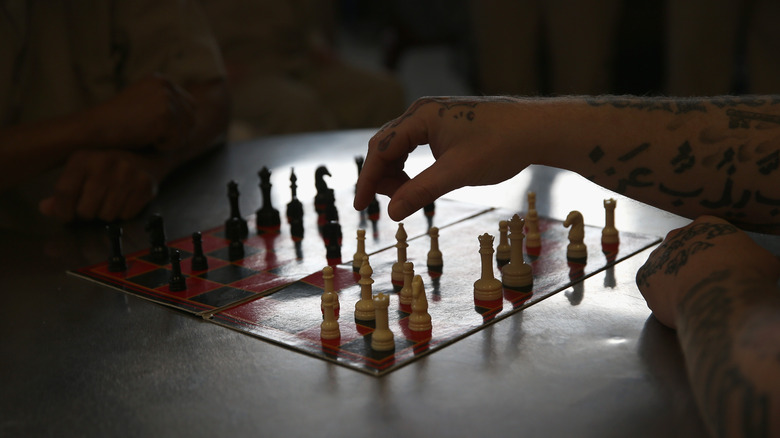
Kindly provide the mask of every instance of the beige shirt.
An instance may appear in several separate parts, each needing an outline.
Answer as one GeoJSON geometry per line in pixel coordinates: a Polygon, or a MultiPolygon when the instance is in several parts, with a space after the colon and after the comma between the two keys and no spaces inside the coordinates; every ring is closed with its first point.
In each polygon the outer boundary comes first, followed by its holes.
{"type": "Polygon", "coordinates": [[[72,113],[108,99],[128,85],[152,73],[161,73],[183,85],[224,76],[219,50],[199,7],[192,0],[0,0],[0,127],[72,113]]]}

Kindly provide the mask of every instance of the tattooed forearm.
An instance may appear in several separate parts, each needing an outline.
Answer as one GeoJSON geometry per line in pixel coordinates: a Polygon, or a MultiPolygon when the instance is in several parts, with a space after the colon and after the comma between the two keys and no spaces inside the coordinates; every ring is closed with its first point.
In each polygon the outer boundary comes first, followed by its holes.
{"type": "Polygon", "coordinates": [[[685,354],[693,389],[699,400],[706,420],[717,436],[733,434],[744,436],[767,436],[770,417],[770,397],[766,390],[757,386],[737,358],[739,347],[736,342],[735,333],[744,316],[740,316],[746,300],[753,300],[752,296],[766,294],[765,285],[746,281],[728,270],[721,270],[711,274],[691,288],[683,297],[678,306],[680,316],[679,335],[685,354]]]}
{"type": "Polygon", "coordinates": [[[724,235],[737,233],[738,229],[730,224],[701,223],[688,227],[663,244],[658,250],[663,252],[654,257],[639,270],[636,278],[638,286],[647,286],[649,277],[660,271],[670,275],[677,275],[680,269],[686,265],[689,257],[697,252],[705,250],[713,246],[705,240],[711,240],[724,235]],[[690,241],[703,235],[704,241],[698,241],[691,244],[690,241]]]}

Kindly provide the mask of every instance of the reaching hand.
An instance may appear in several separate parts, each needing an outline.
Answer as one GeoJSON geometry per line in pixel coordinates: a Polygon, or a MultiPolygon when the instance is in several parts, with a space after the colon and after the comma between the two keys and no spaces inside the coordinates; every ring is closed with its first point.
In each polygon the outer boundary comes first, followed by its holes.
{"type": "Polygon", "coordinates": [[[358,182],[354,206],[360,210],[366,208],[375,192],[391,196],[388,212],[391,219],[400,220],[452,190],[465,186],[494,184],[510,178],[533,162],[532,157],[519,154],[520,141],[533,152],[533,139],[522,133],[518,125],[529,119],[529,114],[523,114],[522,101],[503,97],[477,98],[424,98],[417,101],[401,116],[385,125],[370,141],[367,156],[358,182]],[[410,153],[419,145],[429,144],[436,162],[411,180],[404,170],[404,165],[410,153]]]}
{"type": "Polygon", "coordinates": [[[98,136],[102,141],[104,147],[129,149],[154,148],[160,151],[178,150],[186,146],[192,138],[196,125],[194,99],[189,93],[176,84],[160,75],[151,75],[123,90],[113,98],[95,107],[92,111],[94,117],[92,123],[99,131],[98,136]]]}
{"type": "Polygon", "coordinates": [[[98,219],[110,222],[119,219],[128,219],[138,214],[157,193],[157,181],[150,169],[151,161],[131,152],[118,150],[96,151],[89,150],[75,153],[68,160],[55,186],[55,193],[50,197],[41,201],[38,209],[44,214],[64,222],[69,222],[76,219],[89,220],[98,219]]]}
{"type": "Polygon", "coordinates": [[[780,261],[768,251],[757,244],[746,234],[724,220],[704,215],[687,226],[670,232],[662,244],[651,253],[647,261],[637,273],[637,284],[653,313],[658,320],[669,327],[677,328],[677,308],[685,294],[714,272],[725,270],[753,277],[768,278],[773,284],[780,276],[780,261]]]}

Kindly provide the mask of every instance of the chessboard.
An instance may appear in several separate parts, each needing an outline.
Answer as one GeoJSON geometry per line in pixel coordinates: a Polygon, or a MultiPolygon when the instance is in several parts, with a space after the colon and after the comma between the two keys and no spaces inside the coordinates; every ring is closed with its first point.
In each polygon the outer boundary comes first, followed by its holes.
{"type": "MultiPolygon", "coordinates": [[[[232,213],[223,226],[161,243],[162,218],[153,217],[149,249],[125,255],[119,269],[115,259],[122,249],[115,229],[109,261],[71,271],[78,276],[204,318],[205,320],[306,354],[376,376],[384,375],[524,309],[554,294],[577,286],[581,281],[659,242],[661,238],[635,233],[620,232],[618,245],[602,247],[602,228],[583,225],[587,256],[573,260],[567,257],[570,230],[559,220],[540,217],[537,224],[542,246],[536,251],[526,251],[522,257],[533,271],[533,285],[526,292],[504,288],[497,300],[475,299],[474,282],[485,275],[478,237],[486,233],[498,236],[499,222],[524,213],[490,208],[444,199],[403,221],[404,243],[397,241],[398,223],[351,209],[352,191],[330,192],[331,203],[340,214],[324,220],[316,203],[303,203],[304,233],[289,224],[268,226],[258,221],[261,211],[245,217],[246,231],[237,239],[230,230],[240,213],[235,206],[235,187],[228,186],[232,213]],[[353,256],[358,250],[357,229],[366,230],[364,243],[371,274],[370,294],[389,296],[386,324],[394,339],[394,348],[379,350],[372,347],[372,334],[377,328],[377,322],[355,317],[356,304],[361,298],[361,262],[353,266],[353,256]],[[403,255],[423,281],[424,297],[432,327],[418,332],[410,328],[411,306],[400,303],[399,285],[391,280],[391,272],[400,255],[399,245],[404,247],[403,255]],[[323,294],[326,282],[322,270],[328,265],[333,272],[332,284],[339,304],[334,311],[340,336],[324,340],[321,332],[324,318],[323,294]],[[437,243],[443,259],[442,268],[429,269],[426,262],[431,246],[430,227],[438,229],[437,243]],[[324,231],[324,223],[338,223],[340,234],[337,254],[333,252],[335,237],[324,231]],[[194,255],[205,258],[207,266],[193,266],[194,255]],[[161,260],[160,251],[172,256],[161,260]],[[233,251],[239,243],[241,251],[233,251]]],[[[489,269],[498,280],[502,275],[492,255],[489,269]]]]}

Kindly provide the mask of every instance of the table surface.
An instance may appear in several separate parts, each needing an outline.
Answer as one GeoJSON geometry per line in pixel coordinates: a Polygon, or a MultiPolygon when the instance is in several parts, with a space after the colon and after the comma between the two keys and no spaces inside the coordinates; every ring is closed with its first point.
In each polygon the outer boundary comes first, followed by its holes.
{"type": "MultiPolygon", "coordinates": [[[[649,255],[649,249],[510,317],[381,378],[316,359],[67,274],[67,270],[105,261],[108,252],[104,229],[97,224],[60,225],[36,214],[35,205],[44,188],[29,186],[0,194],[0,247],[3,296],[0,323],[0,436],[369,436],[376,437],[407,436],[705,436],[691,393],[675,334],[653,319],[634,283],[635,273],[649,255]]],[[[304,195],[318,165],[326,164],[333,175],[331,187],[349,187],[356,179],[355,155],[364,154],[371,132],[363,130],[273,137],[227,146],[191,163],[171,177],[147,211],[163,214],[170,239],[221,224],[229,215],[225,185],[231,178],[246,188],[257,186],[257,170],[266,165],[273,171],[274,187],[287,187],[290,167],[294,166],[304,195]]],[[[527,190],[536,190],[538,214],[562,220],[571,209],[581,210],[588,224],[603,226],[603,198],[617,198],[616,223],[619,229],[661,236],[688,221],[604,190],[573,173],[534,165],[499,186],[463,189],[447,196],[453,199],[521,210],[527,190]]],[[[143,216],[125,224],[124,248],[127,253],[148,247],[143,216]]],[[[408,167],[413,174],[431,162],[429,149],[422,147],[411,156],[408,167]]],[[[241,198],[241,212],[252,212],[260,206],[259,191],[244,189],[241,198]]],[[[276,198],[276,204],[286,203],[289,195],[285,189],[276,198]]]]}

